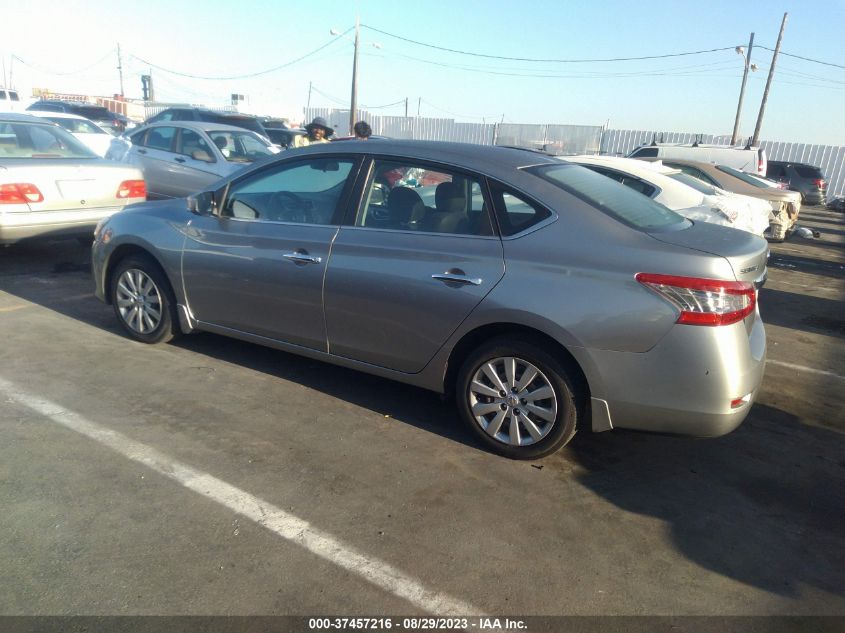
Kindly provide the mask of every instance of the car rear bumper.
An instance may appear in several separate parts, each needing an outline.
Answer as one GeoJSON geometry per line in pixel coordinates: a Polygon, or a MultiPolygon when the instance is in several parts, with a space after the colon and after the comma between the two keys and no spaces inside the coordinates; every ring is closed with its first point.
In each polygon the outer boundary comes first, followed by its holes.
{"type": "Polygon", "coordinates": [[[93,234],[94,229],[99,220],[121,210],[123,206],[88,209],[81,211],[55,211],[0,213],[0,244],[10,244],[24,239],[38,237],[58,237],[66,235],[83,235],[89,233],[93,234]]]}
{"type": "Polygon", "coordinates": [[[612,427],[706,437],[719,436],[730,432],[740,425],[747,415],[762,383],[766,357],[765,329],[757,312],[749,329],[744,322],[720,327],[678,325],[653,349],[645,353],[594,352],[593,357],[602,376],[612,427]],[[739,406],[732,406],[732,401],[743,399],[739,406]]]}

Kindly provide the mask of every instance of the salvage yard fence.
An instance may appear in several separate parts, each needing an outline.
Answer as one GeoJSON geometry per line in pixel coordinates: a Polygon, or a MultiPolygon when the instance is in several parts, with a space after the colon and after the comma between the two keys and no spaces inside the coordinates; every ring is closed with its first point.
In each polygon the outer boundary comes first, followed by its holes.
{"type": "MultiPolygon", "coordinates": [[[[708,144],[730,145],[730,135],[713,135],[651,130],[629,130],[607,129],[601,126],[494,123],[463,123],[445,118],[383,116],[359,110],[359,118],[369,122],[374,134],[397,138],[462,142],[486,145],[505,145],[527,147],[561,155],[594,154],[625,156],[637,147],[655,141],[669,143],[691,143],[695,141],[708,144]]],[[[763,140],[760,145],[766,150],[769,159],[813,164],[821,169],[827,179],[827,199],[845,195],[845,146],[837,146],[763,140]]],[[[305,118],[308,122],[317,116],[323,116],[339,136],[350,136],[348,109],[309,108],[305,112],[305,118]]]]}

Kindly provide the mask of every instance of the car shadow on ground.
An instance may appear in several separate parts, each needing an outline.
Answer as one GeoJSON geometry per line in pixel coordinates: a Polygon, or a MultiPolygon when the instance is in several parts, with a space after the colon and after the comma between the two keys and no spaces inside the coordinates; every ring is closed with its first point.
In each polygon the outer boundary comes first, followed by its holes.
{"type": "Polygon", "coordinates": [[[845,320],[841,300],[817,297],[764,287],[760,292],[760,309],[763,322],[768,325],[773,325],[820,334],[845,338],[845,320]]]}
{"type": "Polygon", "coordinates": [[[827,259],[823,259],[799,256],[773,251],[769,258],[768,267],[782,269],[791,271],[817,275],[839,279],[845,278],[845,264],[827,259]]]}
{"type": "Polygon", "coordinates": [[[725,577],[783,596],[800,596],[802,584],[812,586],[837,596],[845,596],[845,454],[845,434],[801,424],[797,418],[772,407],[757,404],[744,424],[731,434],[717,439],[695,439],[618,431],[600,434],[582,434],[566,449],[567,457],[584,467],[578,481],[622,510],[664,520],[675,547],[690,560],[725,577]]]}

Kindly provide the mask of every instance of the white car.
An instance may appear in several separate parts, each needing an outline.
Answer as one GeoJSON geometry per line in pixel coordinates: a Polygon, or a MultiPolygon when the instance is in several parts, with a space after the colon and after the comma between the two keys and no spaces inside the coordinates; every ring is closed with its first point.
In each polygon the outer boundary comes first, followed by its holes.
{"type": "Polygon", "coordinates": [[[772,215],[770,205],[764,201],[746,196],[731,193],[710,185],[659,162],[645,162],[634,159],[603,156],[572,156],[561,159],[582,165],[622,183],[653,199],[690,220],[698,220],[743,230],[761,236],[768,227],[772,215]]]}
{"type": "Polygon", "coordinates": [[[101,157],[104,157],[110,146],[111,140],[114,136],[90,120],[78,115],[68,113],[32,110],[26,113],[49,120],[61,126],[101,157]]]}

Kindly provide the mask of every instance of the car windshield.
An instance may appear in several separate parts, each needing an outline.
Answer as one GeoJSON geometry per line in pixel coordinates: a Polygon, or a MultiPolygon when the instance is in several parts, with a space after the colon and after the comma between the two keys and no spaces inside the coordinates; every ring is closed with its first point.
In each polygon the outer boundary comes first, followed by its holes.
{"type": "Polygon", "coordinates": [[[715,168],[722,172],[735,177],[752,186],[765,189],[773,187],[777,188],[776,184],[767,184],[763,181],[749,174],[725,165],[716,165],[715,168]]]}
{"type": "Polygon", "coordinates": [[[576,165],[542,165],[528,168],[527,171],[536,175],[596,207],[607,214],[635,228],[649,230],[688,224],[683,217],[660,204],[624,185],[584,167],[576,165]]]}
{"type": "Polygon", "coordinates": [[[18,122],[0,122],[0,158],[99,158],[96,154],[64,129],[51,124],[38,124],[18,122]]]}
{"type": "Polygon", "coordinates": [[[712,186],[706,183],[701,180],[683,172],[680,173],[668,174],[671,178],[688,186],[706,195],[716,195],[717,193],[716,189],[712,186]]]}
{"type": "Polygon", "coordinates": [[[274,155],[267,142],[253,132],[247,131],[211,130],[206,133],[220,150],[226,160],[230,162],[252,162],[266,156],[274,155]]]}

